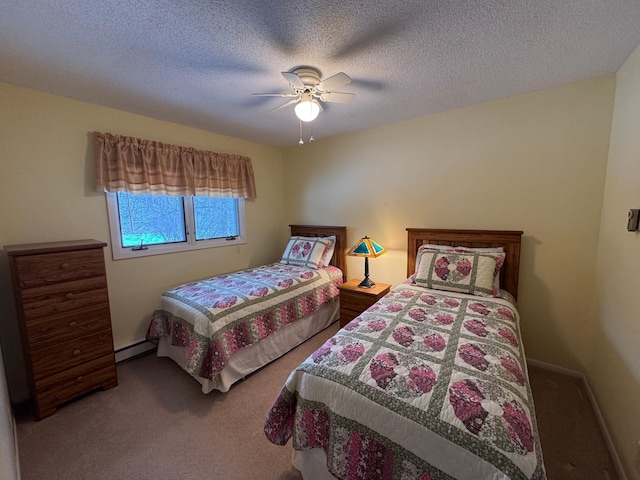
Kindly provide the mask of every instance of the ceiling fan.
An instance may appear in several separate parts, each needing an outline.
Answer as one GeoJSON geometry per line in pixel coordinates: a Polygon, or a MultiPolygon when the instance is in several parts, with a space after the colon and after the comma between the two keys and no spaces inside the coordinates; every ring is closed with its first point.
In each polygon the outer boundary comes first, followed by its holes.
{"type": "Polygon", "coordinates": [[[273,110],[274,111],[295,104],[295,114],[301,121],[308,122],[314,120],[322,109],[321,102],[344,103],[350,103],[355,98],[355,94],[332,91],[350,83],[352,79],[346,74],[341,72],[322,80],[320,71],[313,67],[304,66],[296,68],[289,72],[282,72],[282,76],[286,79],[293,91],[292,93],[253,93],[257,96],[292,97],[289,101],[273,110]]]}

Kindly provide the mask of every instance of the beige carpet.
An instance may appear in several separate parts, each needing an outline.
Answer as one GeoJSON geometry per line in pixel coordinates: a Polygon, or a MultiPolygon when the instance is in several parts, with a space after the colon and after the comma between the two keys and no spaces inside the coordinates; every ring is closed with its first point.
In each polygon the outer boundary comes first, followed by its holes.
{"type": "Polygon", "coordinates": [[[528,370],[536,408],[539,431],[547,473],[549,480],[617,480],[618,478],[581,379],[530,366],[528,370]]]}
{"type": "MultiPolygon", "coordinates": [[[[279,447],[267,442],[262,430],[266,414],[290,371],[338,330],[337,323],[293,351],[237,384],[226,395],[215,391],[206,396],[200,392],[200,385],[170,360],[147,355],[118,365],[119,386],[108,391],[100,391],[60,408],[56,414],[37,423],[27,411],[17,417],[19,446],[23,480],[50,479],[106,480],[131,479],[184,479],[238,479],[301,480],[301,475],[290,465],[291,446],[279,447]]],[[[550,480],[593,479],[616,479],[613,469],[582,387],[575,379],[538,369],[530,369],[547,472],[550,480]]]]}

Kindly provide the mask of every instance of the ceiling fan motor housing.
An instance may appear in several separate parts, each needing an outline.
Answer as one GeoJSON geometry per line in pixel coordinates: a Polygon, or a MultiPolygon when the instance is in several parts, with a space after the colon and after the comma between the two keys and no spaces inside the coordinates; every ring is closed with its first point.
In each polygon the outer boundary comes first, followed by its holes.
{"type": "Polygon", "coordinates": [[[318,69],[311,67],[298,67],[291,72],[297,75],[307,88],[311,89],[315,88],[320,81],[321,77],[321,73],[318,69]]]}
{"type": "Polygon", "coordinates": [[[256,93],[252,95],[289,97],[291,100],[273,110],[277,110],[294,104],[296,116],[303,122],[312,122],[323,109],[320,102],[349,103],[354,99],[355,94],[338,92],[332,90],[351,83],[350,77],[342,71],[321,81],[321,71],[315,67],[305,66],[298,66],[287,72],[280,72],[287,81],[294,93],[256,93]]]}

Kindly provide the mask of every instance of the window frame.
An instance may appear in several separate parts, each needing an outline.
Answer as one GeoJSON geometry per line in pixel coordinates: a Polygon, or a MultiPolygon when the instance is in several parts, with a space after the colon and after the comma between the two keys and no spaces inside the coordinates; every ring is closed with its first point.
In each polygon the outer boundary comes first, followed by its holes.
{"type": "Polygon", "coordinates": [[[114,260],[134,258],[203,249],[246,244],[246,230],[245,199],[237,198],[239,235],[231,240],[226,238],[203,240],[196,240],[193,201],[191,196],[185,196],[181,197],[183,201],[186,241],[174,243],[155,245],[145,245],[145,249],[133,251],[133,247],[121,247],[121,229],[117,197],[117,193],[105,192],[111,241],[112,256],[114,260]]]}

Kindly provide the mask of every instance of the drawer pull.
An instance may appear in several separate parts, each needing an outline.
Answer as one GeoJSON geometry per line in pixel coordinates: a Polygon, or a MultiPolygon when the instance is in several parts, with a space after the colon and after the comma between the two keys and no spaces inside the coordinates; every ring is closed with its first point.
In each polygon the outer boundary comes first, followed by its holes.
{"type": "Polygon", "coordinates": [[[74,327],[77,326],[77,322],[75,321],[71,321],[69,324],[70,327],[74,327]]]}
{"type": "Polygon", "coordinates": [[[70,264],[66,262],[60,265],[60,268],[63,270],[69,269],[70,268],[70,264]]]}
{"type": "Polygon", "coordinates": [[[81,352],[81,350],[80,349],[76,349],[71,353],[75,356],[79,355],[81,352]]]}
{"type": "Polygon", "coordinates": [[[65,295],[65,298],[69,300],[73,298],[74,296],[74,294],[70,292],[65,295]]]}

